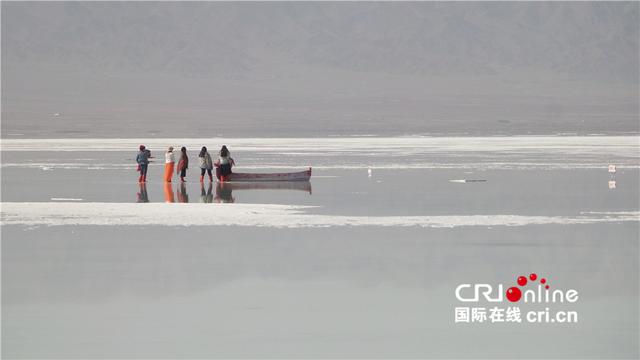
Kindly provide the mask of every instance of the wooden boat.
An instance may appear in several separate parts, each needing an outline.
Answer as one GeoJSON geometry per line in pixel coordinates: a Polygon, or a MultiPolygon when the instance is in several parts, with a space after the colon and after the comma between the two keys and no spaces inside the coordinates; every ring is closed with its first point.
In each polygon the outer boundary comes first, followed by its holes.
{"type": "Polygon", "coordinates": [[[309,181],[311,176],[312,170],[310,166],[309,169],[304,171],[297,172],[281,173],[232,173],[224,177],[224,182],[252,182],[257,181],[261,182],[280,181],[309,181]]]}

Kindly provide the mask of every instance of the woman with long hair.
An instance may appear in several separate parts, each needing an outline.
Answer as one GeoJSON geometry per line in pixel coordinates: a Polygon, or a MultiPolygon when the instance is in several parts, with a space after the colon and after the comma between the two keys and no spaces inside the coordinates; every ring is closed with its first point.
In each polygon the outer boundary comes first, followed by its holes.
{"type": "Polygon", "coordinates": [[[186,147],[182,147],[181,150],[180,160],[179,160],[176,171],[179,173],[180,178],[181,182],[185,182],[186,172],[188,168],[189,159],[188,158],[187,151],[186,147]]]}
{"type": "Polygon", "coordinates": [[[236,164],[232,157],[231,159],[230,153],[226,145],[223,145],[219,153],[219,158],[215,161],[216,170],[216,174],[218,179],[223,182],[225,181],[227,176],[232,173],[232,167],[236,164]]]}
{"type": "Polygon", "coordinates": [[[210,181],[211,182],[213,181],[212,172],[213,166],[212,159],[205,146],[203,146],[199,154],[199,160],[200,164],[201,172],[200,182],[203,182],[205,173],[206,172],[208,173],[210,181]]]}

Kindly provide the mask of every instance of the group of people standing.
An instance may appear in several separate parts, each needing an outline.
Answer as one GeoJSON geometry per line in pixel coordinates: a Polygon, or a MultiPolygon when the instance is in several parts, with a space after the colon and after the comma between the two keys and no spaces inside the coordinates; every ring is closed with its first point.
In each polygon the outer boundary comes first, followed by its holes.
{"type": "MultiPolygon", "coordinates": [[[[221,149],[217,160],[213,161],[205,146],[203,146],[198,156],[201,171],[200,182],[204,181],[205,172],[208,174],[210,182],[213,182],[212,169],[216,167],[216,177],[223,182],[227,176],[232,173],[232,167],[236,164],[231,156],[229,151],[224,144],[221,149]]],[[[174,169],[180,177],[181,182],[185,182],[185,178],[189,167],[189,159],[186,147],[181,148],[177,165],[175,165],[176,159],[173,146],[169,146],[165,154],[165,159],[164,182],[172,182],[174,169]]],[[[140,183],[145,183],[146,181],[148,166],[152,157],[150,152],[144,145],[140,145],[136,160],[140,174],[138,181],[140,183]]]]}

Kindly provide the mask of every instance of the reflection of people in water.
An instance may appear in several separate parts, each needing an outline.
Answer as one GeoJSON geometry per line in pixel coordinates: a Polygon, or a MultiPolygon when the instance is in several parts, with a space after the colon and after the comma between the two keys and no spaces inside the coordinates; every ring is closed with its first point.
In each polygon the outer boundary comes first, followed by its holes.
{"type": "Polygon", "coordinates": [[[146,187],[146,183],[142,182],[144,183],[139,183],[139,191],[137,194],[137,202],[140,203],[147,203],[149,202],[148,195],[146,187]]]}
{"type": "Polygon", "coordinates": [[[232,195],[232,187],[228,184],[223,183],[219,182],[216,186],[216,194],[215,201],[219,203],[234,203],[235,199],[232,195]]]}
{"type": "Polygon", "coordinates": [[[226,146],[227,145],[223,145],[219,153],[219,157],[214,164],[216,167],[216,174],[217,178],[221,181],[225,181],[227,176],[232,173],[232,168],[235,164],[234,159],[230,157],[230,153],[226,146]]]}
{"type": "Polygon", "coordinates": [[[171,184],[170,182],[165,182],[164,185],[164,194],[165,202],[169,203],[173,203],[174,201],[174,196],[171,184]]]}
{"type": "Polygon", "coordinates": [[[204,203],[212,203],[213,201],[212,186],[213,186],[211,182],[208,184],[208,188],[205,194],[204,184],[201,181],[201,201],[204,203]]]}
{"type": "Polygon", "coordinates": [[[186,191],[186,184],[183,182],[181,182],[179,186],[179,188],[176,192],[178,202],[181,203],[188,203],[189,201],[188,195],[186,191]]]}

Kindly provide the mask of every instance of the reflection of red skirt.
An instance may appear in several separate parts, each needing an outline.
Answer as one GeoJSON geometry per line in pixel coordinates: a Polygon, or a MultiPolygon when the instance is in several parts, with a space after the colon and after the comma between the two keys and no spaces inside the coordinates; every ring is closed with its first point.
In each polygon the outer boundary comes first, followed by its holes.
{"type": "Polygon", "coordinates": [[[173,203],[174,202],[174,198],[173,191],[171,185],[172,184],[166,183],[164,185],[164,192],[165,202],[169,203],[173,203]]]}
{"type": "Polygon", "coordinates": [[[165,182],[171,182],[171,180],[173,175],[174,167],[174,163],[172,162],[170,163],[165,163],[165,169],[164,178],[165,182]]]}

